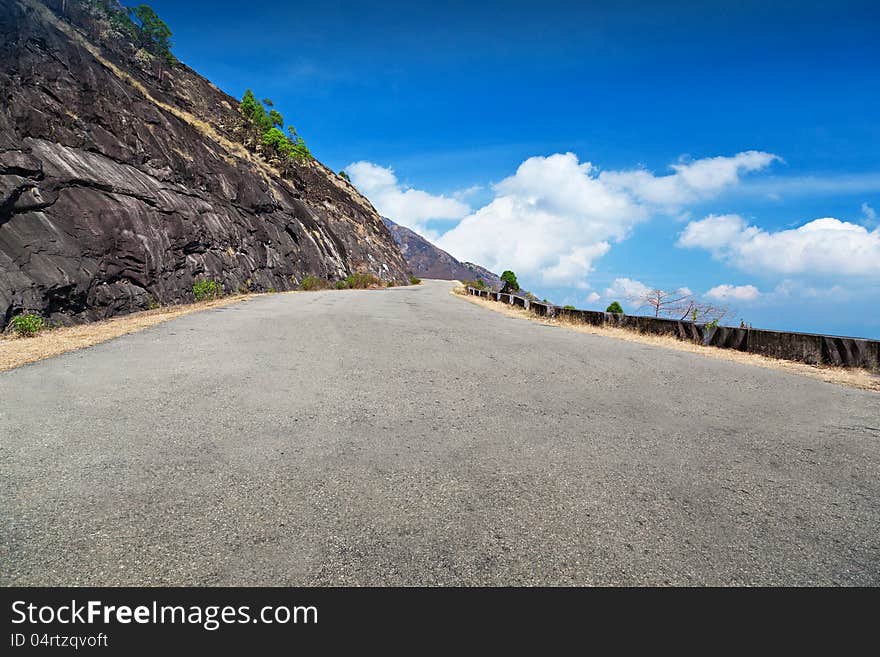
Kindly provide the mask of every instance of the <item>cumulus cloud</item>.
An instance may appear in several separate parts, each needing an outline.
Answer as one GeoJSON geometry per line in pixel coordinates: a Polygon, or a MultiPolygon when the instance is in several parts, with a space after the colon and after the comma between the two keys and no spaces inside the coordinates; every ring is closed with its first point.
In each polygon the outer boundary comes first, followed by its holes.
{"type": "Polygon", "coordinates": [[[537,284],[588,287],[587,276],[597,260],[610,250],[612,243],[626,239],[637,224],[646,220],[655,212],[676,209],[685,203],[715,195],[723,188],[737,183],[741,174],[768,166],[778,156],[757,151],[749,151],[730,157],[717,157],[673,165],[671,174],[659,177],[645,170],[600,172],[589,162],[580,162],[574,153],[529,158],[520,165],[515,173],[494,186],[495,197],[489,204],[469,215],[439,239],[439,246],[461,259],[480,263],[492,269],[513,269],[524,278],[537,284]]]}
{"type": "Polygon", "coordinates": [[[440,239],[439,246],[461,259],[480,263],[491,269],[513,269],[521,276],[539,283],[586,287],[586,277],[596,259],[608,252],[611,241],[623,240],[635,224],[647,218],[647,212],[627,195],[610,189],[596,179],[591,163],[580,163],[574,153],[528,158],[514,174],[494,186],[495,197],[490,203],[464,219],[440,239]]]}
{"type": "Polygon", "coordinates": [[[707,297],[719,301],[751,301],[756,299],[760,296],[760,292],[755,286],[751,285],[736,286],[728,284],[724,284],[711,288],[706,294],[707,297]]]}
{"type": "Polygon", "coordinates": [[[598,293],[594,292],[592,292],[587,296],[586,300],[590,303],[594,303],[598,301],[601,297],[598,293]]]}
{"type": "Polygon", "coordinates": [[[427,221],[434,219],[460,219],[469,213],[471,208],[461,199],[469,193],[473,193],[474,189],[465,190],[454,198],[442,195],[435,195],[405,186],[400,183],[393,170],[367,161],[351,163],[346,169],[354,185],[373,203],[379,213],[400,224],[430,237],[432,232],[427,230],[427,221]]]}
{"type": "Polygon", "coordinates": [[[788,275],[795,274],[811,274],[869,276],[880,274],[880,228],[870,231],[863,226],[830,218],[816,219],[797,228],[770,232],[750,224],[738,215],[711,215],[702,220],[689,223],[678,240],[678,246],[686,248],[704,248],[716,257],[747,271],[757,270],[788,275]]]}
{"type": "Polygon", "coordinates": [[[640,281],[628,278],[617,278],[613,282],[605,291],[604,296],[610,299],[624,299],[630,301],[635,301],[643,299],[649,294],[652,289],[640,281]]]}

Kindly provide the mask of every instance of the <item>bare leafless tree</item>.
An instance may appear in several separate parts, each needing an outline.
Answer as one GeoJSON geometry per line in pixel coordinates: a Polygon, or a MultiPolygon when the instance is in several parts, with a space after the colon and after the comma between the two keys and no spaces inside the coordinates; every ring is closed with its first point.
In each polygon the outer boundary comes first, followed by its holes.
{"type": "Polygon", "coordinates": [[[660,289],[653,289],[638,298],[642,306],[647,306],[653,309],[655,317],[672,315],[676,315],[685,303],[691,299],[691,295],[685,294],[680,292],[676,293],[670,293],[660,289]]]}
{"type": "Polygon", "coordinates": [[[729,311],[729,307],[724,305],[717,305],[694,298],[690,298],[686,307],[681,315],[680,320],[689,319],[695,322],[713,322],[720,323],[729,311]]]}
{"type": "Polygon", "coordinates": [[[655,317],[661,317],[676,318],[682,320],[688,319],[695,322],[719,322],[728,314],[729,310],[726,306],[713,304],[699,299],[685,289],[674,292],[668,292],[661,289],[653,289],[640,296],[637,300],[642,306],[652,308],[655,317]]]}

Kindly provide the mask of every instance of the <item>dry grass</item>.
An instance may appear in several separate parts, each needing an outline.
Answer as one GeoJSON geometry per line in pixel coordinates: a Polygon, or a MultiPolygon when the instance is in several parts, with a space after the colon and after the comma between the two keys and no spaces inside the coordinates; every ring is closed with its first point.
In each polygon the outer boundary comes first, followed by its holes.
{"type": "Polygon", "coordinates": [[[72,26],[57,18],[49,8],[37,0],[20,0],[32,10],[39,13],[41,17],[83,47],[105,67],[117,77],[131,86],[153,104],[192,126],[204,136],[218,144],[229,153],[249,162],[257,168],[262,175],[270,177],[279,175],[277,171],[252,154],[241,144],[227,138],[218,132],[212,125],[189,112],[163,102],[153,96],[146,86],[102,55],[102,50],[88,40],[85,36],[72,26]]]}
{"type": "Polygon", "coordinates": [[[0,340],[0,371],[9,370],[22,365],[93,345],[167,321],[177,317],[239,302],[256,295],[234,295],[215,300],[160,308],[87,324],[59,328],[43,332],[34,337],[5,337],[0,340]]]}
{"type": "Polygon", "coordinates": [[[854,369],[826,366],[814,366],[803,363],[781,360],[734,350],[701,345],[667,336],[640,333],[629,329],[614,327],[602,327],[556,318],[541,317],[520,307],[466,294],[464,287],[457,287],[452,291],[471,303],[511,317],[525,319],[547,325],[558,326],[574,331],[693,353],[697,353],[708,357],[750,365],[783,371],[853,388],[880,392],[880,376],[863,369],[854,369]]]}

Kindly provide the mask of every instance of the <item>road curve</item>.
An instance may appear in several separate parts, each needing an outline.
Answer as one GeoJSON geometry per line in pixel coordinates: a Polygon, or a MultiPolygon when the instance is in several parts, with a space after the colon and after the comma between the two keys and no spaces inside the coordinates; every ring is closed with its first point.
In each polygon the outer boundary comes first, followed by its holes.
{"type": "Polygon", "coordinates": [[[785,373],[555,328],[490,312],[450,295],[450,283],[428,281],[416,288],[272,295],[174,320],[100,345],[0,374],[0,583],[33,585],[650,584],[880,584],[880,396],[785,373]]]}

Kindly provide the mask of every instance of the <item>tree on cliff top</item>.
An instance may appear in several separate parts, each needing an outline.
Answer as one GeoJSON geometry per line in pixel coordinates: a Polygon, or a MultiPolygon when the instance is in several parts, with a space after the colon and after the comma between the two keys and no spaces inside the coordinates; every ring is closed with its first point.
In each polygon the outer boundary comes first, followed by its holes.
{"type": "Polygon", "coordinates": [[[239,106],[240,112],[258,132],[263,145],[284,159],[291,159],[299,161],[309,161],[312,156],[304,141],[292,126],[287,127],[287,137],[280,129],[283,125],[283,117],[280,112],[274,109],[267,111],[264,105],[268,99],[261,102],[257,100],[255,95],[251,89],[247,89],[243,96],[239,106]]]}
{"type": "Polygon", "coordinates": [[[160,19],[154,10],[147,5],[139,5],[131,11],[133,19],[139,28],[143,46],[161,56],[170,64],[174,64],[176,60],[171,52],[171,40],[172,32],[166,23],[160,19]]]}

